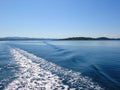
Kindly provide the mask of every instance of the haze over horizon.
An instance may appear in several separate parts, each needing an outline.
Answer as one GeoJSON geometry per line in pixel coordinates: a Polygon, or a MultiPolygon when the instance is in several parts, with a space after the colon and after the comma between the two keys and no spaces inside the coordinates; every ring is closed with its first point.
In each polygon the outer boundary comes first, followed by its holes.
{"type": "Polygon", "coordinates": [[[120,38],[120,0],[18,0],[1,0],[0,3],[0,37],[14,37],[12,36],[19,37],[24,37],[43,38],[52,38],[81,37],[105,37],[116,38],[120,38]]]}

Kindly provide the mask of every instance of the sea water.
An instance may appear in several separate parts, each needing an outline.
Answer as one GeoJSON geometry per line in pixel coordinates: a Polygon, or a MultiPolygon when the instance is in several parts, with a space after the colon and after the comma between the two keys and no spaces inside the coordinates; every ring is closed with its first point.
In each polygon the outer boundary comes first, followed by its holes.
{"type": "Polygon", "coordinates": [[[118,40],[114,41],[110,40],[110,41],[105,40],[93,41],[92,40],[88,41],[83,41],[61,40],[55,41],[51,40],[43,40],[39,41],[1,41],[0,44],[0,90],[120,90],[120,41],[118,40]]]}

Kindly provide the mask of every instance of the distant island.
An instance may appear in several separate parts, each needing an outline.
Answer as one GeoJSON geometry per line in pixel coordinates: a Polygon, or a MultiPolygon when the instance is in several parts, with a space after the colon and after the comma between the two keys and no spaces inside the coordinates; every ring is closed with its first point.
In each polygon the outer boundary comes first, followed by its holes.
{"type": "Polygon", "coordinates": [[[63,38],[59,39],[51,38],[53,39],[49,38],[35,38],[21,37],[3,37],[5,38],[0,38],[0,41],[24,41],[37,40],[120,40],[120,38],[115,38],[101,37],[96,38],[88,37],[75,37],[63,38]]]}
{"type": "Polygon", "coordinates": [[[72,37],[68,38],[65,38],[61,40],[120,40],[120,38],[114,38],[102,37],[95,38],[89,37],[72,37]]]}

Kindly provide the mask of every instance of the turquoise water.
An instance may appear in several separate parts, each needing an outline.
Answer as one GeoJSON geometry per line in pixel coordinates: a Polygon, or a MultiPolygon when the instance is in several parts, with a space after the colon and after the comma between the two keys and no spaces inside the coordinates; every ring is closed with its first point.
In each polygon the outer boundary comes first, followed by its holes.
{"type": "Polygon", "coordinates": [[[71,89],[76,90],[120,90],[120,41],[114,41],[110,40],[112,41],[22,41],[0,42],[0,90],[12,90],[10,89],[15,90],[19,89],[22,90],[27,89],[27,90],[36,88],[34,89],[40,90],[41,87],[42,89],[43,90],[49,90],[50,88],[44,85],[46,84],[52,87],[51,88],[51,90],[67,90],[71,89]],[[42,77],[44,79],[43,81],[38,77],[42,77]],[[46,78],[46,76],[48,77],[50,78],[46,78]],[[53,80],[53,82],[50,81],[53,80]],[[45,81],[44,83],[42,82],[45,81]]]}

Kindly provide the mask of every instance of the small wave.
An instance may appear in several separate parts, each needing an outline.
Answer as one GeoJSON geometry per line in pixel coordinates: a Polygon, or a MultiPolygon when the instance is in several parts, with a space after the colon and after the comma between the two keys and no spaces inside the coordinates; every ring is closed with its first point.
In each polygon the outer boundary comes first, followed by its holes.
{"type": "Polygon", "coordinates": [[[17,79],[16,79],[9,84],[5,89],[6,90],[15,90],[17,89],[24,90],[28,89],[27,90],[31,89],[38,90],[84,90],[104,90],[99,85],[93,82],[90,78],[83,76],[79,73],[74,71],[63,68],[57,65],[47,61],[28,52],[17,48],[11,48],[10,51],[13,56],[13,58],[16,62],[19,67],[19,70],[17,74],[16,72],[17,79]]]}
{"type": "Polygon", "coordinates": [[[42,42],[45,44],[53,48],[59,52],[62,51],[66,50],[65,49],[58,47],[55,45],[51,44],[47,42],[42,42]]]}
{"type": "Polygon", "coordinates": [[[120,87],[120,83],[118,82],[107,74],[100,69],[99,67],[95,65],[91,65],[91,67],[98,73],[96,74],[100,74],[100,76],[104,77],[106,79],[113,84],[114,84],[114,86],[120,87]]]}
{"type": "Polygon", "coordinates": [[[65,55],[73,53],[72,52],[62,48],[55,45],[51,44],[47,42],[42,42],[45,44],[51,47],[57,51],[52,55],[59,55],[57,54],[61,55],[65,55]]]}

